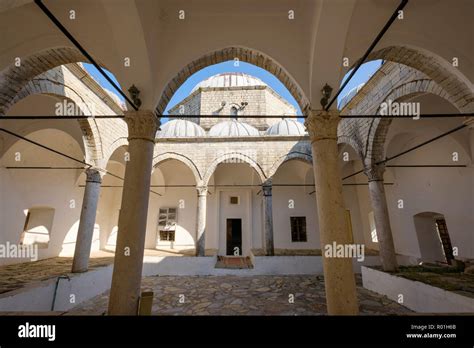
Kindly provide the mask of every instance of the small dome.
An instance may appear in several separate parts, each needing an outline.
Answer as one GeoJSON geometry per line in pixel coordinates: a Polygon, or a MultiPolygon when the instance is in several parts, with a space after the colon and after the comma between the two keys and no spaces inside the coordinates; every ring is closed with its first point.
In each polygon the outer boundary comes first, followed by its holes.
{"type": "Polygon", "coordinates": [[[179,119],[174,119],[164,123],[161,127],[161,131],[158,132],[157,136],[163,138],[186,137],[196,137],[205,136],[205,130],[197,124],[193,122],[187,120],[179,119]]]}
{"type": "Polygon", "coordinates": [[[307,134],[304,125],[300,122],[295,119],[286,118],[268,128],[266,132],[267,135],[272,135],[293,136],[302,136],[307,134]]]}
{"type": "Polygon", "coordinates": [[[253,76],[247,74],[235,72],[228,72],[215,75],[197,84],[193,89],[191,93],[195,91],[199,88],[213,87],[213,88],[236,87],[266,86],[268,85],[261,80],[253,76]]]}
{"type": "Polygon", "coordinates": [[[218,123],[209,129],[209,136],[233,137],[248,136],[256,136],[260,135],[257,129],[245,123],[235,120],[231,120],[229,121],[225,121],[218,123]]]}

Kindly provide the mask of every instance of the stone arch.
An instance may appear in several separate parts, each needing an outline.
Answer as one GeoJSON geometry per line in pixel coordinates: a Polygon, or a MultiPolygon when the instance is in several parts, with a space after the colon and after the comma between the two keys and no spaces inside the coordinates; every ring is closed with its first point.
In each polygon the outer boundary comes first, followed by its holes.
{"type": "Polygon", "coordinates": [[[339,145],[347,145],[349,146],[356,152],[361,159],[362,157],[362,146],[361,144],[357,142],[357,138],[346,135],[339,135],[337,139],[338,146],[339,145]]]}
{"type": "MultiPolygon", "coordinates": [[[[56,48],[51,48],[38,52],[27,57],[21,58],[21,63],[18,67],[13,63],[2,71],[0,73],[0,116],[5,115],[9,108],[15,103],[29,95],[38,94],[45,94],[56,95],[64,97],[64,88],[62,92],[58,81],[47,81],[40,75],[50,70],[65,64],[88,61],[76,48],[68,47],[58,47],[56,48]]],[[[100,145],[102,144],[96,120],[90,120],[78,120],[79,125],[83,134],[86,151],[86,155],[88,159],[96,160],[103,157],[104,153],[100,145]]],[[[83,99],[77,94],[74,93],[69,96],[76,104],[83,99]]],[[[64,83],[62,87],[68,87],[64,83]]]]}
{"type": "MultiPolygon", "coordinates": [[[[91,155],[95,149],[88,148],[88,146],[92,146],[92,141],[87,141],[89,140],[84,133],[81,126],[81,131],[82,137],[79,136],[79,134],[72,134],[70,128],[68,131],[61,126],[50,122],[28,122],[25,126],[21,128],[21,136],[27,137],[31,134],[38,131],[49,129],[54,129],[65,133],[71,136],[81,147],[81,151],[82,155],[89,159],[89,155],[91,155]]],[[[15,140],[7,141],[3,144],[3,147],[0,151],[0,157],[7,152],[9,148],[15,144],[18,140],[18,138],[14,137],[11,138],[15,140]]],[[[75,102],[69,98],[65,96],[52,95],[48,94],[43,94],[51,97],[60,98],[72,103],[75,102]]],[[[80,106],[78,106],[78,107],[80,111],[80,106]]],[[[80,114],[83,114],[82,110],[80,114]]]]}
{"type": "Polygon", "coordinates": [[[58,66],[75,62],[86,61],[85,57],[75,48],[67,47],[61,47],[57,48],[52,48],[41,51],[27,57],[21,59],[21,65],[17,67],[13,62],[7,68],[0,72],[0,115],[4,115],[13,102],[15,98],[26,85],[35,77],[58,66]]]}
{"type": "Polygon", "coordinates": [[[197,185],[202,181],[202,177],[200,172],[198,168],[194,162],[189,157],[173,152],[168,152],[166,153],[160,154],[154,157],[152,166],[155,167],[160,163],[169,160],[176,160],[182,163],[188,167],[192,171],[197,185]]]}
{"type": "MultiPolygon", "coordinates": [[[[82,161],[81,157],[85,150],[82,145],[80,140],[68,131],[59,127],[49,125],[45,126],[37,123],[32,126],[25,129],[22,135],[25,138],[37,142],[38,140],[34,139],[34,136],[52,131],[55,132],[54,139],[57,139],[58,136],[66,136],[73,141],[73,151],[77,145],[78,154],[74,154],[69,151],[65,154],[82,161]]],[[[16,146],[20,145],[25,141],[16,137],[11,137],[8,142],[2,144],[3,146],[0,150],[0,159],[2,159],[16,146]]],[[[62,161],[66,161],[74,166],[80,167],[80,164],[55,153],[54,154],[49,150],[44,149],[44,153],[51,154],[53,155],[54,160],[62,161]]],[[[83,170],[77,169],[75,176],[75,184],[82,172],[83,170]]],[[[61,151],[62,149],[55,146],[47,145],[57,151],[61,151]]],[[[35,145],[31,144],[31,148],[37,152],[39,148],[35,145]]]]}
{"type": "Polygon", "coordinates": [[[293,151],[289,153],[280,157],[280,158],[276,160],[268,172],[268,178],[272,178],[281,166],[282,165],[286,162],[290,161],[291,160],[300,160],[310,164],[311,165],[313,164],[312,160],[312,155],[307,153],[297,151],[293,151]]]}
{"type": "Polygon", "coordinates": [[[267,178],[260,164],[249,156],[236,152],[231,152],[222,155],[216,158],[208,167],[202,181],[204,185],[207,185],[211,177],[215,171],[218,165],[223,162],[230,159],[236,159],[248,164],[255,170],[263,184],[267,178]]]}
{"type": "MultiPolygon", "coordinates": [[[[428,93],[436,95],[448,101],[462,113],[460,102],[454,103],[447,97],[447,94],[437,83],[430,79],[417,79],[403,84],[394,89],[384,98],[383,102],[392,101],[402,101],[418,95],[428,93]]],[[[367,153],[371,156],[365,160],[369,163],[382,161],[385,155],[384,151],[385,139],[393,119],[381,117],[373,120],[372,121],[368,135],[368,139],[373,141],[367,142],[367,153]]],[[[380,105],[376,113],[379,114],[380,110],[380,105]]]]}
{"type": "Polygon", "coordinates": [[[422,72],[432,80],[442,89],[446,92],[445,98],[453,104],[457,106],[460,111],[466,113],[474,111],[474,94],[471,82],[443,58],[429,51],[419,48],[407,46],[390,46],[373,52],[368,56],[367,61],[381,59],[399,63],[413,68],[422,72]]]}
{"type": "MultiPolygon", "coordinates": [[[[44,78],[40,75],[29,81],[25,86],[12,100],[8,107],[10,107],[25,98],[32,95],[39,94],[47,95],[60,98],[76,104],[80,110],[80,115],[91,115],[90,110],[85,110],[81,109],[81,105],[86,106],[87,104],[80,95],[67,85],[62,83],[44,78]],[[70,89],[73,93],[66,95],[64,88],[70,89]]],[[[103,158],[103,150],[101,146],[102,142],[101,135],[96,120],[92,118],[90,119],[78,119],[77,121],[81,130],[83,137],[86,158],[91,159],[103,158]]]]}
{"type": "MultiPolygon", "coordinates": [[[[368,56],[367,61],[381,59],[404,65],[423,73],[426,77],[409,82],[394,89],[385,99],[389,97],[400,99],[416,93],[432,93],[446,99],[462,113],[469,113],[474,111],[474,94],[471,82],[443,58],[429,51],[419,48],[407,46],[390,46],[373,52],[368,56]]],[[[369,120],[365,119],[351,119],[343,120],[346,128],[353,128],[357,130],[350,133],[350,137],[357,143],[361,144],[361,154],[363,159],[367,164],[384,159],[384,149],[385,138],[391,123],[391,119],[374,118],[369,120]]]]}
{"type": "Polygon", "coordinates": [[[114,152],[119,148],[123,146],[128,146],[129,142],[127,137],[122,137],[118,138],[112,143],[104,150],[104,165],[106,166],[114,152]]]}
{"type": "Polygon", "coordinates": [[[208,66],[235,59],[255,65],[268,71],[278,78],[288,90],[295,99],[303,112],[309,105],[309,101],[303,90],[285,68],[271,57],[259,51],[249,48],[232,46],[220,49],[214,51],[206,54],[194,60],[178,72],[175,76],[165,87],[156,108],[156,113],[160,115],[165,111],[166,106],[169,102],[174,94],[185,81],[189,77],[198,71],[208,66]]]}

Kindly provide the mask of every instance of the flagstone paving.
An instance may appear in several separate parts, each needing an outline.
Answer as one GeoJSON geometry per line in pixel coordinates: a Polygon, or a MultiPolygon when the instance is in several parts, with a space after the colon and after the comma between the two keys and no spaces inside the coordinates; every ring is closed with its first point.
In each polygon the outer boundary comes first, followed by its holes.
{"type": "MultiPolygon", "coordinates": [[[[154,300],[152,310],[152,315],[321,315],[326,313],[326,307],[323,276],[300,275],[296,276],[173,276],[156,276],[143,278],[142,290],[154,290],[154,300]]],[[[413,312],[395,302],[361,287],[360,282],[360,276],[358,276],[358,292],[361,314],[370,315],[400,315],[409,314],[413,312]]],[[[77,307],[65,314],[70,315],[102,315],[106,312],[109,294],[107,292],[81,304],[77,307]]]]}
{"type": "MultiPolygon", "coordinates": [[[[37,261],[31,262],[18,263],[0,266],[0,294],[19,289],[25,286],[71,273],[73,257],[55,257],[37,261]]],[[[89,268],[90,270],[106,266],[113,264],[114,258],[114,252],[109,250],[102,250],[100,251],[94,251],[91,255],[89,262],[89,268]]],[[[167,250],[145,249],[145,256],[189,256],[194,254],[194,249],[186,250],[167,250]]]]}

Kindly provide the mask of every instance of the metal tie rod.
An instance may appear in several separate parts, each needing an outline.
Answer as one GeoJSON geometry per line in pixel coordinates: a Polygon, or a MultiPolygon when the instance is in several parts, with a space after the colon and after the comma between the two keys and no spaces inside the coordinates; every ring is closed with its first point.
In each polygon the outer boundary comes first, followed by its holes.
{"type": "Polygon", "coordinates": [[[62,24],[44,4],[41,0],[35,0],[35,3],[57,27],[74,45],[94,66],[101,74],[115,89],[132,107],[136,112],[139,109],[117,85],[103,70],[99,65],[74,37],[62,24]]]}
{"type": "Polygon", "coordinates": [[[402,0],[401,2],[390,18],[372,43],[364,55],[359,61],[355,69],[353,69],[351,73],[340,88],[336,94],[331,100],[328,104],[325,109],[327,112],[331,106],[352,78],[366,60],[377,44],[382,38],[387,31],[396,19],[399,13],[407,4],[409,0],[402,0]]]}
{"type": "MultiPolygon", "coordinates": [[[[0,128],[0,132],[4,132],[15,137],[37,146],[51,152],[74,161],[82,164],[90,168],[94,167],[94,166],[86,162],[73,157],[54,149],[27,138],[15,133],[3,128],[0,128]]],[[[102,171],[111,176],[119,179],[123,181],[125,179],[109,171],[105,169],[99,169],[102,171]]],[[[150,190],[150,192],[157,195],[162,196],[162,195],[157,192],[150,190]]],[[[18,169],[20,168],[16,168],[14,169],[18,169]]]]}
{"type": "MultiPolygon", "coordinates": [[[[446,136],[458,131],[467,127],[468,126],[464,124],[448,131],[428,140],[408,149],[393,156],[389,157],[384,160],[376,162],[375,165],[386,163],[394,159],[406,154],[419,148],[429,144],[446,136]]],[[[353,173],[347,176],[342,178],[342,180],[344,180],[364,172],[364,170],[360,170],[358,171],[353,173]]]]}

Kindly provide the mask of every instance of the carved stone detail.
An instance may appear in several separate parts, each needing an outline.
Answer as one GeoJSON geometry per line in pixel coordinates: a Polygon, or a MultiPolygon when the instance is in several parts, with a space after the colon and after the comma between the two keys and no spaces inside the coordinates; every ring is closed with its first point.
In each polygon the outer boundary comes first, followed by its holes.
{"type": "Polygon", "coordinates": [[[337,139],[337,129],[340,119],[339,115],[339,111],[335,110],[326,111],[324,110],[313,110],[309,109],[307,112],[307,117],[305,123],[307,129],[310,136],[311,142],[328,139],[337,139]]]}
{"type": "Polygon", "coordinates": [[[147,140],[154,142],[155,140],[156,133],[159,128],[160,124],[160,119],[155,116],[154,113],[148,110],[142,111],[129,111],[125,113],[125,120],[127,124],[129,133],[128,140],[139,139],[147,140]]]}
{"type": "Polygon", "coordinates": [[[374,181],[383,181],[383,175],[385,171],[385,165],[386,164],[382,163],[381,164],[377,164],[365,165],[364,168],[364,172],[367,177],[369,182],[374,181]]]}
{"type": "Polygon", "coordinates": [[[267,179],[262,185],[263,196],[265,197],[272,196],[272,181],[271,179],[267,179]]]}
{"type": "Polygon", "coordinates": [[[102,183],[102,173],[98,170],[93,168],[89,168],[85,170],[86,178],[86,182],[102,183]]]}
{"type": "Polygon", "coordinates": [[[208,186],[198,186],[196,187],[198,195],[199,196],[207,196],[208,190],[208,186]]]}

